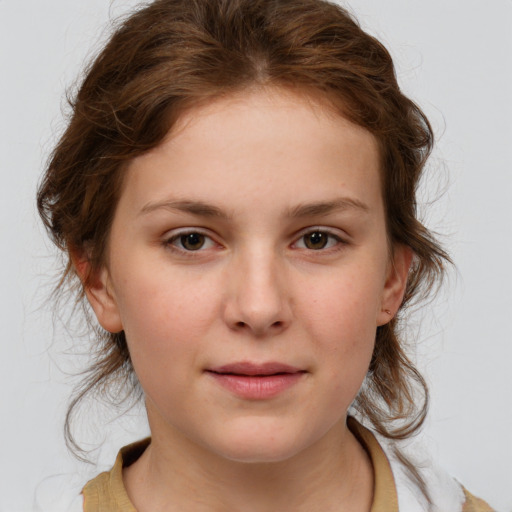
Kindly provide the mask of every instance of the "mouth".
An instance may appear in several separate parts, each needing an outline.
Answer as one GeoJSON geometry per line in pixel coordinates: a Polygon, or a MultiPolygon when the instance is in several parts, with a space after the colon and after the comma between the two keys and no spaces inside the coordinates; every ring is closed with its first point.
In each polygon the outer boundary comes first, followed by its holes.
{"type": "Polygon", "coordinates": [[[308,371],[296,367],[276,362],[272,362],[261,364],[257,364],[249,362],[238,362],[205,370],[216,382],[233,394],[240,398],[250,400],[263,400],[272,398],[283,393],[300,382],[308,371]]]}
{"type": "Polygon", "coordinates": [[[257,364],[249,362],[239,362],[209,369],[208,371],[219,374],[227,374],[244,376],[268,376],[282,374],[287,374],[304,373],[305,371],[299,368],[281,363],[277,362],[270,362],[261,364],[257,364]]]}

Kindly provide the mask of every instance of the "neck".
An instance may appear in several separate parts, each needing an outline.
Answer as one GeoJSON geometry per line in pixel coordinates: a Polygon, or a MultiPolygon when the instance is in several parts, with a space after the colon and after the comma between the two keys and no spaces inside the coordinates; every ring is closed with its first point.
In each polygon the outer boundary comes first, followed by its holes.
{"type": "Polygon", "coordinates": [[[318,442],[286,460],[268,463],[247,463],[228,460],[198,446],[182,436],[173,437],[153,435],[151,445],[135,463],[124,471],[125,484],[131,500],[139,512],[152,510],[194,512],[223,512],[228,511],[265,512],[277,510],[298,512],[315,510],[330,511],[353,510],[370,511],[373,493],[373,471],[367,454],[348,429],[344,421],[336,425],[318,442]]]}

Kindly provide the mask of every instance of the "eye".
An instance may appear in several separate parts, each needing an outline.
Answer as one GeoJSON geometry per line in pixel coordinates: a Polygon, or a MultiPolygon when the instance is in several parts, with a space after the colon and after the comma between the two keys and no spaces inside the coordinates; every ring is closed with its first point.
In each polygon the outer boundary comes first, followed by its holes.
{"type": "Polygon", "coordinates": [[[213,240],[205,234],[194,231],[189,232],[182,232],[167,239],[166,244],[172,246],[177,249],[189,252],[204,250],[213,247],[215,244],[213,240]]]}
{"type": "Polygon", "coordinates": [[[295,244],[295,247],[303,249],[318,250],[329,249],[343,242],[341,238],[327,231],[319,230],[315,230],[304,234],[299,239],[295,244]]]}

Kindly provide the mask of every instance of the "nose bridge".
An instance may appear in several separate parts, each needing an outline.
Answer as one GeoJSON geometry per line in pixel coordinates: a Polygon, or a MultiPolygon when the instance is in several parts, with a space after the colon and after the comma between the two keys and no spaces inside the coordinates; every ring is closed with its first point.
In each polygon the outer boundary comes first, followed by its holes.
{"type": "Polygon", "coordinates": [[[263,335],[283,329],[288,325],[290,318],[290,305],[288,299],[285,274],[282,261],[278,253],[269,243],[254,241],[238,251],[233,262],[234,267],[230,273],[232,282],[230,287],[231,292],[227,309],[227,317],[232,328],[250,330],[257,335],[263,335]]]}

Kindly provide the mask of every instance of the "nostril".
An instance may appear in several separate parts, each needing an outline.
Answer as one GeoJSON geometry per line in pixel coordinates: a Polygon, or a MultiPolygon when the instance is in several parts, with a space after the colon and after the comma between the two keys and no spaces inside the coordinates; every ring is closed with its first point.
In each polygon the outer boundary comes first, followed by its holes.
{"type": "MultiPolygon", "coordinates": [[[[238,329],[244,329],[250,326],[249,325],[248,323],[242,321],[239,321],[235,323],[235,328],[238,329]]],[[[270,326],[270,328],[275,329],[279,329],[283,327],[284,323],[281,321],[275,321],[277,322],[273,322],[270,326]]]]}

